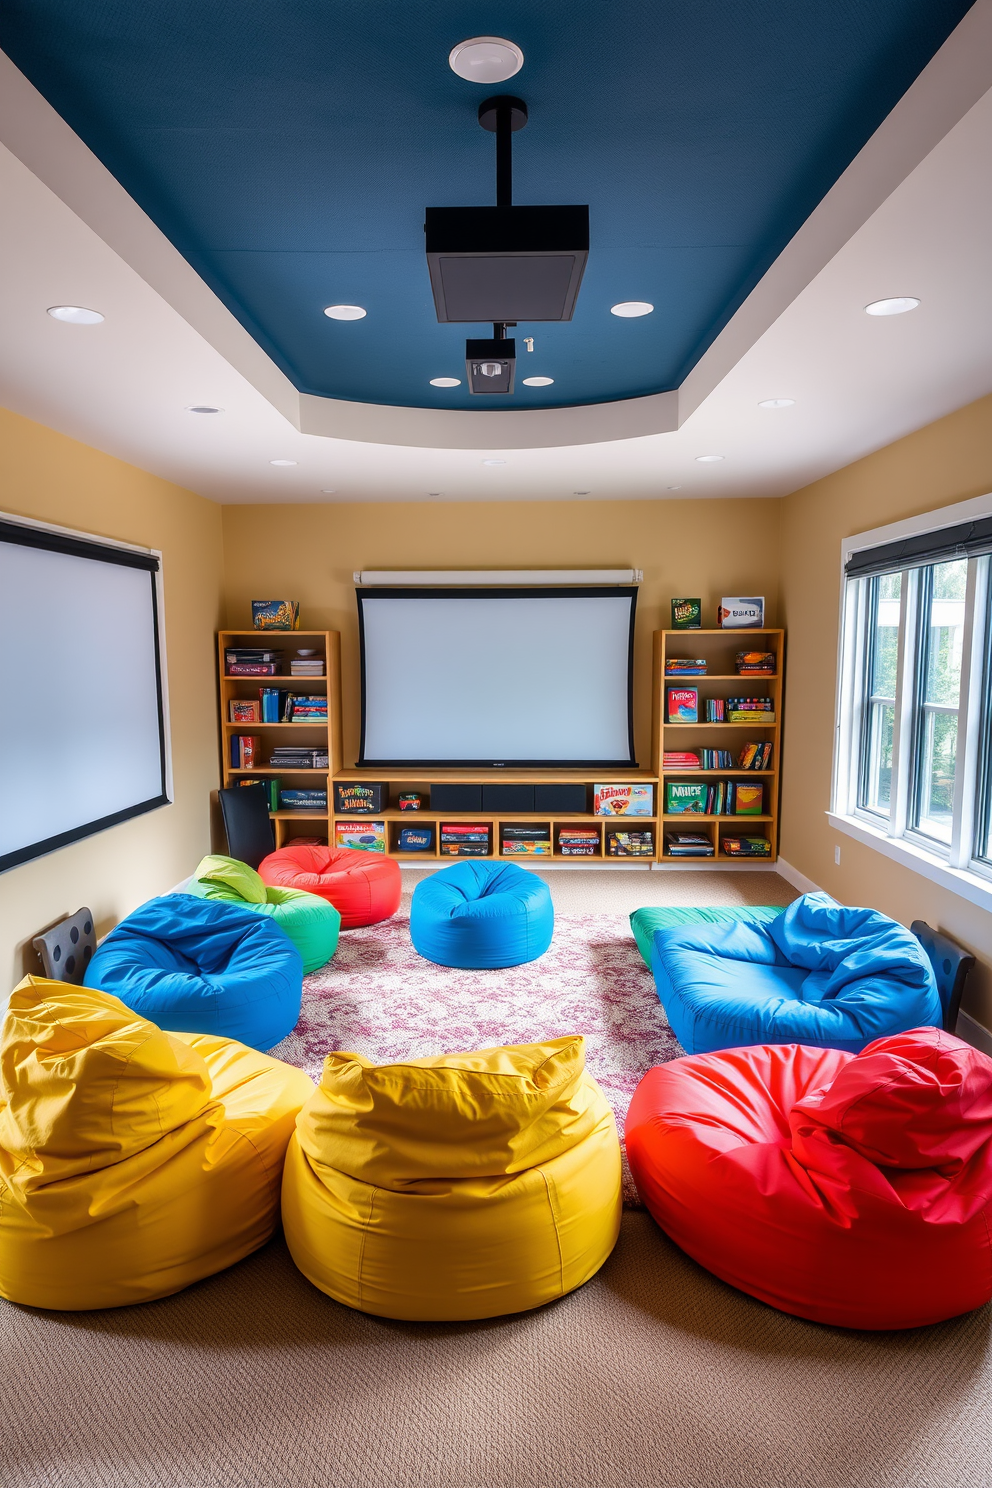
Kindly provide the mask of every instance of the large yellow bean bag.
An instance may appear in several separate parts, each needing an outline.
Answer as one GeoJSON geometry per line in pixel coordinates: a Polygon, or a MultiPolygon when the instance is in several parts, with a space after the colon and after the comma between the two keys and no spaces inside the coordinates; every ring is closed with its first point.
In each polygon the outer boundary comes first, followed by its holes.
{"type": "Polygon", "coordinates": [[[601,1091],[584,1066],[584,1040],[580,1035],[539,1044],[446,1055],[377,1068],[353,1053],[330,1053],[318,1088],[301,1112],[287,1154],[282,1201],[285,1236],[296,1265],[311,1282],[337,1300],[368,1313],[405,1320],[467,1320],[514,1313],[537,1307],[582,1285],[602,1266],[616,1242],[621,1212],[621,1157],[613,1115],[601,1091]]]}
{"type": "Polygon", "coordinates": [[[298,1111],[315,1087],[303,1072],[230,1040],[213,1036],[165,1033],[109,993],[28,976],[12,994],[0,1035],[0,1296],[44,1309],[88,1309],[138,1303],[170,1294],[241,1259],[269,1239],[276,1223],[283,1158],[298,1111]]]}

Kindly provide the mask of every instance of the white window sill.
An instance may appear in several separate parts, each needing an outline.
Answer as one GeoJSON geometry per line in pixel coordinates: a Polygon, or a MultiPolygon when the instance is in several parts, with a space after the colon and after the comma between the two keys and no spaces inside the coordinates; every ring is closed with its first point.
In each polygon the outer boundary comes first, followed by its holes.
{"type": "Polygon", "coordinates": [[[827,812],[828,821],[836,829],[945,888],[983,909],[992,911],[992,882],[966,870],[953,868],[905,839],[892,838],[859,818],[827,812]]]}

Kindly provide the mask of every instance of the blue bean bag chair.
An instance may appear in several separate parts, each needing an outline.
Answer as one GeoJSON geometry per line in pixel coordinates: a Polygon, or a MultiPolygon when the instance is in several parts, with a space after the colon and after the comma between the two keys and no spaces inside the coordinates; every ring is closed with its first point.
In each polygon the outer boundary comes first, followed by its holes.
{"type": "Polygon", "coordinates": [[[279,1043],[296,1026],[301,1004],[303,971],[300,952],[273,919],[259,915],[247,907],[175,893],[148,901],[123,920],[97,949],[86,971],[85,985],[114,995],[137,1013],[167,1030],[225,1036],[264,1051],[279,1043]]]}
{"type": "Polygon", "coordinates": [[[488,969],[514,966],[538,959],[551,945],[554,917],[550,892],[544,880],[514,864],[466,860],[434,874],[417,885],[412,900],[410,930],[413,945],[422,957],[442,965],[467,969],[488,969]]]}
{"type": "Polygon", "coordinates": [[[916,936],[895,921],[874,910],[841,906],[825,893],[805,894],[769,922],[747,921],[686,925],[654,931],[651,964],[658,993],[673,1031],[687,1054],[707,1053],[746,1045],[795,1043],[837,1049],[856,1054],[874,1040],[924,1026],[942,1026],[941,1002],[929,959],[916,936]]]}

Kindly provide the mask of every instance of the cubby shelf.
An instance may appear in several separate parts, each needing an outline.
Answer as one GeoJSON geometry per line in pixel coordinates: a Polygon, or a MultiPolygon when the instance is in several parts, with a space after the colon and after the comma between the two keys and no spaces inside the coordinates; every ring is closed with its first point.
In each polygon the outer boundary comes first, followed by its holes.
{"type": "Polygon", "coordinates": [[[773,863],[777,857],[779,804],[778,800],[784,667],[784,630],[769,628],[669,630],[654,633],[652,763],[659,780],[659,862],[699,867],[721,863],[773,863]],[[665,813],[665,788],[670,783],[714,782],[724,779],[764,785],[763,811],[759,814],[665,813]],[[672,687],[698,689],[701,709],[704,698],[737,696],[768,697],[771,701],[770,720],[745,723],[717,722],[667,722],[667,692],[672,687]],[[698,748],[727,749],[736,762],[729,768],[699,768],[664,764],[665,752],[698,752],[698,748]],[[666,851],[664,833],[680,829],[687,832],[697,830],[709,837],[716,851],[709,857],[687,857],[666,851]],[[765,835],[772,846],[768,857],[730,855],[719,850],[722,835],[765,835]],[[765,675],[741,674],[733,668],[738,650],[767,651],[775,656],[774,671],[765,675]],[[741,747],[752,740],[772,743],[771,765],[765,770],[743,769],[736,763],[741,747]],[[705,660],[708,670],[701,675],[667,673],[668,659],[674,656],[705,660]],[[752,831],[760,823],[762,831],[752,831]]]}

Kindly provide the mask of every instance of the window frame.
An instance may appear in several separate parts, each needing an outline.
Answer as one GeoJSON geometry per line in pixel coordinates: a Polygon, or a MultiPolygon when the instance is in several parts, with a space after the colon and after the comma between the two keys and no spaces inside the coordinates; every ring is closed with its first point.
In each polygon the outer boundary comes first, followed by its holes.
{"type": "Polygon", "coordinates": [[[866,691],[871,675],[873,592],[879,576],[846,576],[845,567],[852,554],[923,533],[939,534],[942,529],[992,514],[991,494],[845,539],[841,546],[841,591],[833,777],[828,820],[835,827],[983,907],[992,907],[992,555],[968,557],[955,765],[951,840],[946,843],[915,826],[921,781],[920,758],[927,714],[934,711],[923,699],[929,632],[926,603],[933,561],[901,569],[902,577],[889,817],[864,805],[871,703],[866,691]]]}

